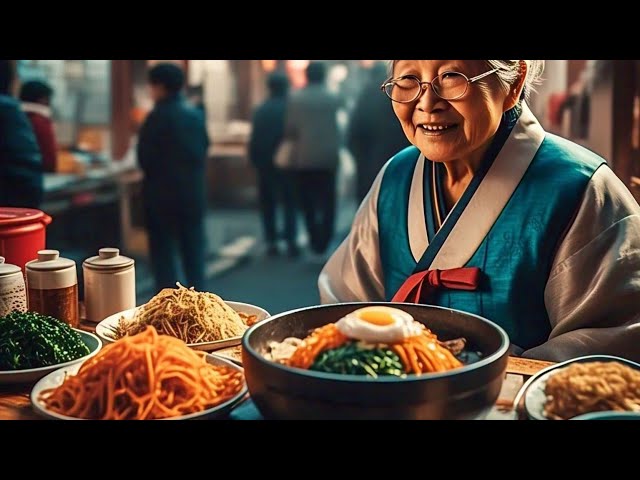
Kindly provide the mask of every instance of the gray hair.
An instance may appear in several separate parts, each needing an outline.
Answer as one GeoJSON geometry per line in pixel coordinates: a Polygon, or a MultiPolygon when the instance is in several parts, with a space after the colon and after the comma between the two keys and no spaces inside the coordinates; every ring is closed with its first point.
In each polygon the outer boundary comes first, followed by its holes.
{"type": "MultiPolygon", "coordinates": [[[[496,74],[503,89],[507,92],[520,76],[520,64],[521,60],[486,60],[487,63],[491,69],[495,68],[499,69],[496,74]]],[[[528,100],[532,90],[535,91],[535,85],[541,83],[541,77],[545,64],[545,60],[523,60],[527,66],[527,72],[521,96],[521,99],[528,100]]]]}
{"type": "MultiPolygon", "coordinates": [[[[516,81],[520,74],[520,60],[485,60],[491,69],[495,68],[499,68],[496,74],[503,89],[507,92],[516,81]]],[[[531,91],[535,91],[535,85],[541,83],[541,76],[543,72],[545,64],[545,60],[523,60],[527,66],[527,74],[523,90],[520,98],[528,101],[531,91]]],[[[393,76],[393,69],[397,60],[390,60],[388,63],[388,70],[389,76],[393,76]]]]}

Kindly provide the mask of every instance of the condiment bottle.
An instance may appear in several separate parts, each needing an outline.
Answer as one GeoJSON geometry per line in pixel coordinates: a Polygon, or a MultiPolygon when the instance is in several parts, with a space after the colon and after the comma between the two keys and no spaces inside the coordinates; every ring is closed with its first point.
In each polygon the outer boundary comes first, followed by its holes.
{"type": "Polygon", "coordinates": [[[29,310],[53,317],[67,323],[76,329],[79,325],[78,286],[77,279],[76,263],[72,260],[60,257],[58,250],[39,250],[37,259],[29,262],[25,265],[27,276],[28,300],[29,310]]]}
{"type": "Polygon", "coordinates": [[[15,265],[5,263],[5,258],[0,255],[0,317],[3,317],[15,310],[22,312],[27,311],[27,305],[26,290],[24,278],[21,268],[15,265]]]}
{"type": "Polygon", "coordinates": [[[121,255],[118,248],[101,248],[98,255],[87,259],[83,262],[84,294],[86,313],[86,320],[94,322],[99,322],[112,314],[135,308],[136,304],[135,263],[133,259],[121,255]]]}

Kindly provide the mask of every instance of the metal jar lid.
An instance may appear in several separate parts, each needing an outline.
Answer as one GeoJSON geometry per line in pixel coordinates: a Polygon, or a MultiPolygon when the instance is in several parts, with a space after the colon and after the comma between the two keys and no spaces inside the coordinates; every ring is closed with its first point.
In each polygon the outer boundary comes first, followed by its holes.
{"type": "Polygon", "coordinates": [[[90,257],[83,262],[84,267],[95,270],[108,271],[125,269],[134,265],[134,260],[128,257],[120,255],[120,252],[118,248],[100,248],[98,256],[90,257]]]}
{"type": "Polygon", "coordinates": [[[1,256],[0,257],[0,277],[17,273],[22,271],[21,270],[19,266],[14,265],[5,263],[5,258],[1,256]]]}
{"type": "Polygon", "coordinates": [[[38,271],[57,271],[71,268],[75,268],[75,262],[70,259],[59,257],[59,250],[40,250],[38,253],[38,258],[27,263],[25,267],[27,270],[38,271]]]}

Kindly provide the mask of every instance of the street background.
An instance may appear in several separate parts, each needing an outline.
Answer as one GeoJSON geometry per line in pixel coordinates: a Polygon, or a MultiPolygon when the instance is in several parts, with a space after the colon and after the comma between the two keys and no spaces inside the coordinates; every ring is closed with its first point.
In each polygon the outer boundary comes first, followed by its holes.
{"type": "MultiPolygon", "coordinates": [[[[253,304],[261,307],[273,314],[320,303],[317,285],[318,276],[328,255],[319,258],[304,253],[298,258],[289,258],[285,253],[285,246],[282,242],[282,254],[276,257],[267,256],[262,239],[261,221],[258,210],[254,206],[214,207],[210,209],[207,219],[208,258],[207,263],[207,290],[227,300],[253,304]]],[[[352,157],[344,150],[338,180],[338,198],[336,224],[336,234],[328,250],[328,254],[334,251],[348,233],[357,207],[353,195],[354,170],[352,157]]],[[[157,293],[153,289],[153,282],[146,257],[136,258],[137,296],[138,305],[144,303],[157,293]]],[[[307,239],[301,216],[299,222],[299,241],[302,246],[306,245],[307,239]]]]}
{"type": "MultiPolygon", "coordinates": [[[[58,146],[56,171],[44,173],[45,198],[40,208],[54,219],[47,229],[47,246],[76,261],[80,295],[83,299],[82,263],[103,247],[115,247],[136,261],[137,302],[140,306],[156,294],[149,265],[148,241],[141,199],[142,174],[135,155],[139,130],[153,105],[147,82],[148,69],[159,62],[173,62],[184,68],[187,84],[184,92],[191,103],[204,111],[211,143],[207,156],[207,178],[208,210],[206,219],[207,255],[206,263],[207,289],[224,299],[255,304],[273,313],[318,304],[317,277],[328,256],[348,233],[357,206],[355,162],[345,141],[338,178],[336,232],[327,254],[322,259],[307,253],[304,222],[299,218],[301,257],[293,259],[284,254],[277,257],[266,256],[258,205],[256,172],[247,155],[253,111],[267,98],[267,77],[275,71],[286,74],[294,91],[305,86],[305,71],[311,60],[49,60],[16,60],[19,81],[41,79],[53,86],[52,117],[58,146]]],[[[545,130],[576,142],[603,156],[636,198],[640,200],[640,60],[548,60],[540,83],[528,103],[545,130]]],[[[390,103],[379,88],[388,73],[389,60],[321,60],[328,68],[327,86],[346,100],[340,119],[341,130],[360,122],[357,107],[382,100],[396,128],[397,124],[390,103]],[[384,66],[382,76],[372,77],[376,63],[384,66]]],[[[363,132],[388,132],[390,128],[373,129],[367,121],[363,132]]],[[[371,159],[376,168],[389,157],[385,154],[371,159]]],[[[368,178],[364,173],[371,163],[362,162],[358,179],[368,178]]],[[[363,116],[379,121],[386,112],[374,110],[376,114],[363,116]]]]}

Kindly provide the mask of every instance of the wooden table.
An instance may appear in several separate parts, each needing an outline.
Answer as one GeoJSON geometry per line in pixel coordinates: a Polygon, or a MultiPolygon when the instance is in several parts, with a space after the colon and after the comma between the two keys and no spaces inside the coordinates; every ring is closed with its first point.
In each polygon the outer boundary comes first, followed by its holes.
{"type": "MultiPolygon", "coordinates": [[[[506,419],[513,420],[516,416],[511,407],[516,394],[526,379],[553,363],[510,357],[503,386],[495,407],[488,418],[494,420],[506,419]]],[[[42,418],[32,409],[29,397],[33,384],[21,385],[0,385],[0,420],[41,420],[42,418]]],[[[95,324],[88,322],[83,322],[79,328],[95,333],[95,324]]]]}

